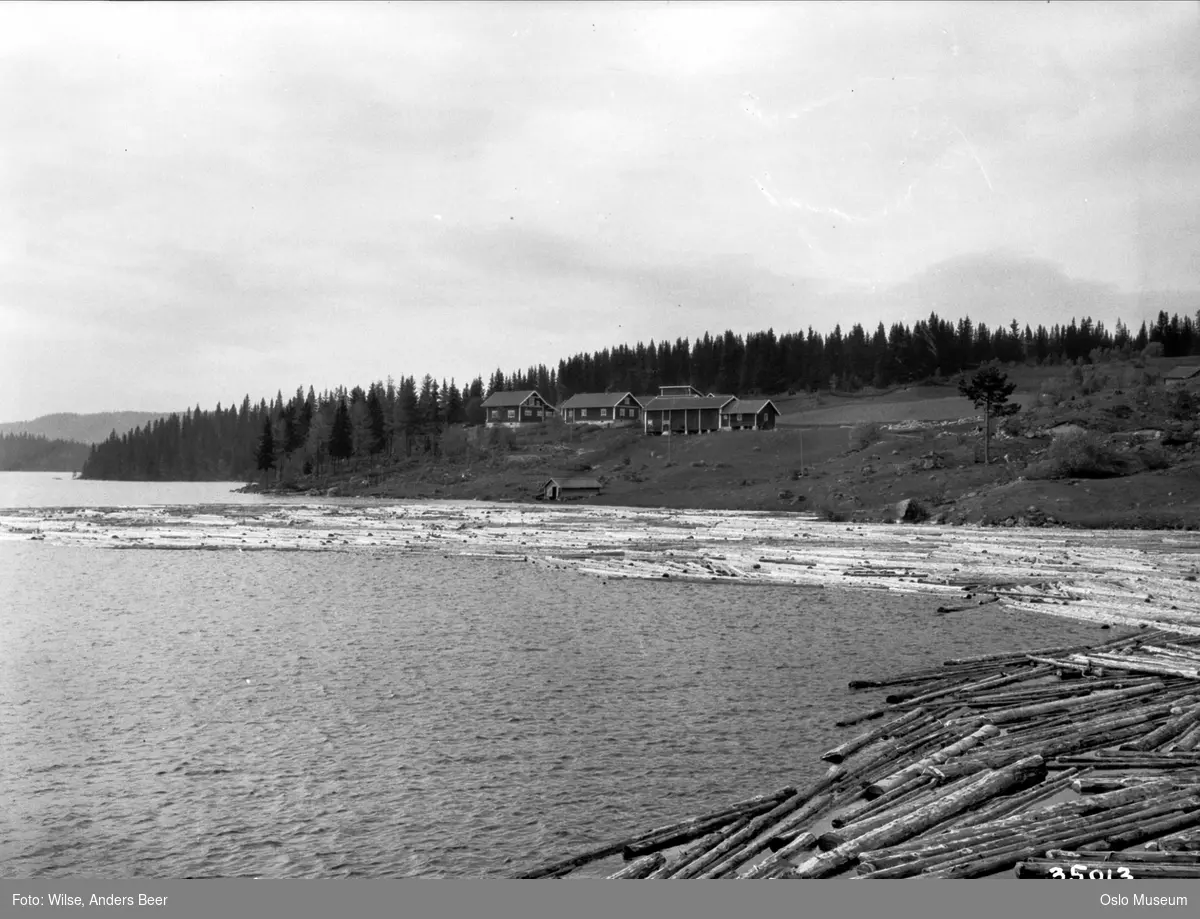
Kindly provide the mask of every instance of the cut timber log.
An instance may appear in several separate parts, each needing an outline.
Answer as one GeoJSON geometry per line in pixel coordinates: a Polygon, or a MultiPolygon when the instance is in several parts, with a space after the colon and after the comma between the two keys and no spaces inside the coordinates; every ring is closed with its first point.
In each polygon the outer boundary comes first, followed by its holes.
{"type": "Polygon", "coordinates": [[[1153,693],[1166,687],[1160,680],[1152,683],[1132,687],[1125,689],[1095,693],[1081,699],[1074,697],[1055,700],[1049,702],[987,712],[982,715],[988,722],[998,725],[1024,720],[1052,712],[1068,709],[1081,710],[1093,705],[1102,705],[1153,693]]]}
{"type": "Polygon", "coordinates": [[[716,845],[731,832],[736,832],[748,825],[752,818],[747,816],[739,819],[724,832],[714,833],[677,852],[667,859],[664,865],[656,869],[647,876],[648,879],[664,879],[669,878],[716,845]]]}
{"type": "Polygon", "coordinates": [[[930,826],[993,797],[1013,786],[1027,780],[1031,773],[1045,774],[1045,763],[1039,755],[1021,761],[1006,769],[987,773],[956,793],[944,796],[932,804],[853,839],[831,851],[812,857],[796,867],[790,876],[798,878],[818,878],[837,871],[857,858],[858,853],[869,848],[878,848],[911,838],[930,826]]]}
{"type": "MultiPolygon", "coordinates": [[[[597,847],[567,858],[535,868],[516,876],[521,879],[532,879],[548,877],[565,869],[573,869],[589,863],[621,852],[628,847],[633,848],[658,837],[677,832],[684,826],[726,815],[732,811],[734,820],[743,812],[764,803],[774,806],[775,802],[796,792],[795,787],[789,786],[771,794],[757,796],[705,815],[645,832],[622,840],[597,847]]],[[[639,855],[650,854],[642,851],[639,855]]]]}
{"type": "Polygon", "coordinates": [[[666,859],[660,851],[632,861],[614,874],[609,875],[607,879],[643,879],[665,863],[666,859]]]}
{"type": "Polygon", "coordinates": [[[1174,738],[1200,721],[1200,704],[1171,719],[1164,724],[1137,740],[1127,742],[1121,745],[1120,749],[1125,750],[1150,751],[1174,738]]]}
{"type": "MultiPolygon", "coordinates": [[[[746,845],[766,828],[778,822],[798,808],[803,802],[802,796],[797,795],[785,800],[772,810],[751,820],[744,828],[720,841],[717,845],[677,873],[674,877],[687,878],[699,876],[727,856],[746,845]]],[[[765,849],[766,843],[765,839],[762,845],[765,849]]]]}
{"type": "Polygon", "coordinates": [[[663,849],[670,848],[697,839],[733,822],[743,816],[753,816],[768,810],[797,791],[794,786],[788,786],[772,793],[740,801],[714,812],[649,831],[625,843],[621,850],[626,861],[633,860],[663,849]]]}
{"type": "Polygon", "coordinates": [[[831,824],[834,829],[840,828],[896,803],[911,793],[937,784],[943,775],[923,774],[915,776],[883,795],[873,800],[865,799],[857,804],[846,809],[832,819],[831,824]]]}
{"type": "MultiPolygon", "coordinates": [[[[780,833],[790,833],[807,824],[827,809],[833,800],[832,794],[824,794],[810,800],[794,812],[778,822],[765,822],[753,837],[739,847],[732,849],[730,854],[699,877],[706,878],[721,878],[734,874],[739,867],[769,848],[771,842],[780,833]]],[[[749,834],[753,827],[753,823],[745,831],[749,834]]]]}
{"type": "Polygon", "coordinates": [[[1192,679],[1200,679],[1200,669],[1170,665],[1146,659],[1094,653],[1088,654],[1073,654],[1071,660],[1087,664],[1094,669],[1119,670],[1167,676],[1184,677],[1192,679]]]}
{"type": "Polygon", "coordinates": [[[769,857],[746,872],[744,879],[762,879],[772,876],[777,870],[782,869],[789,873],[791,869],[787,862],[792,856],[813,849],[817,842],[817,836],[808,830],[797,836],[785,846],[773,852],[769,857]]]}
{"type": "Polygon", "coordinates": [[[926,766],[937,766],[999,734],[1001,729],[993,724],[982,724],[949,745],[903,768],[889,776],[867,786],[863,794],[869,799],[877,798],[887,793],[915,776],[919,775],[926,766]]]}
{"type": "Polygon", "coordinates": [[[878,739],[891,736],[901,729],[927,717],[926,712],[923,708],[917,707],[901,716],[853,738],[822,754],[821,759],[835,764],[843,762],[849,756],[878,739]]]}

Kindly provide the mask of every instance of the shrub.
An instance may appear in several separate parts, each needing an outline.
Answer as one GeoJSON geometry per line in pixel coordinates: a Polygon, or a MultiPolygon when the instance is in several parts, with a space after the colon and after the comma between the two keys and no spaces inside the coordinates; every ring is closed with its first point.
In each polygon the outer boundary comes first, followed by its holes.
{"type": "Polygon", "coordinates": [[[1141,460],[1147,470],[1161,470],[1170,467],[1170,459],[1166,450],[1159,443],[1152,443],[1143,447],[1139,454],[1141,460]]]}
{"type": "Polygon", "coordinates": [[[850,445],[852,450],[861,450],[879,441],[882,436],[882,428],[880,424],[873,422],[856,424],[850,431],[850,445]]]}
{"type": "Polygon", "coordinates": [[[1124,475],[1128,470],[1122,459],[1103,438],[1090,431],[1076,431],[1063,434],[1055,438],[1045,453],[1045,459],[1030,466],[1027,472],[1029,478],[1053,479],[1070,477],[1097,478],[1124,475]]]}

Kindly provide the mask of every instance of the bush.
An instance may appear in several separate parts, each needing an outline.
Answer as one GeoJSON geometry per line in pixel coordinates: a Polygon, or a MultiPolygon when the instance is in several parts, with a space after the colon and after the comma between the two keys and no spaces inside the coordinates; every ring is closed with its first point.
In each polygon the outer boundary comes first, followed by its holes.
{"type": "Polygon", "coordinates": [[[1088,478],[1099,478],[1123,475],[1128,471],[1125,463],[1103,438],[1090,431],[1074,431],[1057,436],[1046,451],[1045,460],[1031,465],[1027,471],[1027,478],[1051,479],[1071,477],[1088,478]]]}
{"type": "Polygon", "coordinates": [[[1139,457],[1147,470],[1161,470],[1170,467],[1170,459],[1167,452],[1159,443],[1148,444],[1139,451],[1139,457]]]}
{"type": "Polygon", "coordinates": [[[882,426],[877,423],[872,422],[856,424],[850,431],[850,445],[853,450],[862,450],[880,440],[882,436],[882,426]]]}

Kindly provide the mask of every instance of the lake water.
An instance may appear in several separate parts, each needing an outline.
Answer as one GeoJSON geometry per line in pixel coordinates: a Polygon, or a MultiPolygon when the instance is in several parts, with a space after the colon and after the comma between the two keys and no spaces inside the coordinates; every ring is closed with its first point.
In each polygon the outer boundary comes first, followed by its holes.
{"type": "MultiPolygon", "coordinates": [[[[1096,626],[1031,614],[936,616],[931,598],[878,592],[745,587],[598,578],[493,559],[363,548],[336,552],[126,551],[11,540],[0,545],[0,875],[12,877],[351,876],[494,876],[821,774],[819,754],[855,731],[833,727],[839,717],[877,705],[880,694],[847,691],[846,680],[933,664],[950,657],[1097,638],[1096,626]]],[[[33,507],[268,502],[209,483],[83,483],[53,474],[2,474],[0,505],[33,507]]]]}

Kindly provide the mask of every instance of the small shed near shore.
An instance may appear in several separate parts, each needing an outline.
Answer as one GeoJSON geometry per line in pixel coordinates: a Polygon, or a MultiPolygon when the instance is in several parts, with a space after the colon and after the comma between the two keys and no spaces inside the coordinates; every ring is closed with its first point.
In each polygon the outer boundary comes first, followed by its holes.
{"type": "Polygon", "coordinates": [[[552,478],[545,483],[541,490],[541,497],[545,500],[566,500],[587,497],[599,494],[601,487],[600,482],[594,478],[575,477],[565,478],[552,478]]]}

